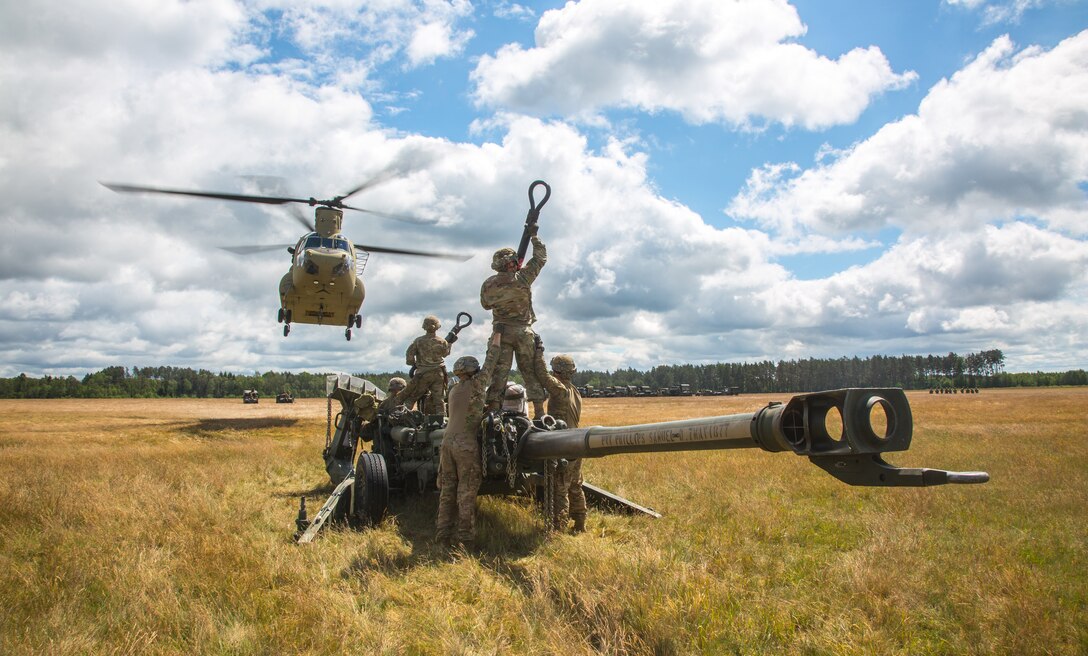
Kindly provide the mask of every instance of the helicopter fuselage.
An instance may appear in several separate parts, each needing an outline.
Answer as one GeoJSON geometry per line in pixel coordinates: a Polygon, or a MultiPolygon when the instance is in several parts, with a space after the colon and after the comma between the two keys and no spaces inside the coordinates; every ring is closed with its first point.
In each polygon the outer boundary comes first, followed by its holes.
{"type": "Polygon", "coordinates": [[[294,250],[291,268],[282,278],[280,284],[281,305],[284,311],[290,313],[290,322],[345,326],[357,316],[365,295],[365,289],[356,269],[356,252],[353,244],[337,232],[324,236],[318,233],[309,233],[300,239],[294,250]]]}

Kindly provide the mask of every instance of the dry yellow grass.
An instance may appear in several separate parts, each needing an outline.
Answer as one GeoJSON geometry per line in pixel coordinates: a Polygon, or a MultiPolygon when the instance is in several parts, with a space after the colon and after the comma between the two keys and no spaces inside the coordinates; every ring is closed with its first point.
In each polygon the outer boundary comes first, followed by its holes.
{"type": "MultiPolygon", "coordinates": [[[[895,465],[990,470],[991,484],[923,489],[848,488],[797,456],[753,451],[620,456],[586,462],[586,478],[665,513],[661,520],[591,513],[588,534],[549,536],[523,499],[482,499],[479,524],[482,552],[472,557],[444,557],[431,544],[434,496],[395,502],[394,516],[374,531],[330,530],[306,548],[290,542],[298,495],[319,504],[329,490],[320,459],[326,407],[322,400],[248,406],[234,400],[0,401],[0,654],[556,653],[1073,654],[1088,652],[1088,577],[1085,573],[1088,499],[1088,389],[986,391],[969,397],[911,393],[916,429],[912,450],[887,456],[895,465]]],[[[783,396],[586,400],[584,424],[624,424],[751,411],[783,396]]]]}

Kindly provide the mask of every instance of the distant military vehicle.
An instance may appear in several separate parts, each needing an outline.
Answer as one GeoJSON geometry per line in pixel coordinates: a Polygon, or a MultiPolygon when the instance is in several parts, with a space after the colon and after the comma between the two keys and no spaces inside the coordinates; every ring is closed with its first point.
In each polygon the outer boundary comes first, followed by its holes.
{"type": "MultiPolygon", "coordinates": [[[[599,457],[625,453],[748,448],[806,456],[814,464],[847,484],[870,486],[925,486],[952,483],[983,483],[989,480],[988,473],[896,468],[881,459],[882,452],[908,450],[914,429],[908,400],[901,388],[847,389],[796,395],[785,403],[773,402],[751,413],[622,427],[569,428],[549,416],[534,421],[522,414],[487,413],[479,431],[484,469],[480,494],[523,494],[546,500],[555,468],[567,459],[599,457]]],[[[418,411],[400,411],[365,422],[361,415],[370,413],[385,394],[369,381],[345,375],[330,377],[328,403],[339,402],[341,409],[327,431],[323,462],[336,489],[312,521],[308,518],[303,497],[297,521],[299,542],[309,542],[330,517],[349,517],[366,526],[379,522],[386,514],[390,495],[435,490],[446,417],[421,415],[418,411]],[[364,442],[372,443],[369,451],[361,450],[364,442]]],[[[586,498],[656,515],[643,507],[588,484],[586,498]]]]}
{"type": "Polygon", "coordinates": [[[290,392],[285,391],[277,395],[276,399],[276,403],[294,403],[294,398],[290,392]]]}
{"type": "Polygon", "coordinates": [[[259,402],[259,392],[256,390],[244,390],[242,399],[243,403],[250,404],[254,404],[259,402]]]}

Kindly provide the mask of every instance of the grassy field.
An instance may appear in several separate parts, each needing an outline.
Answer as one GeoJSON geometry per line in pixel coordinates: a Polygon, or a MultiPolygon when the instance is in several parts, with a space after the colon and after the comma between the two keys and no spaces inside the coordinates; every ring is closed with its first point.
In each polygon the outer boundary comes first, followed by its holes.
{"type": "MultiPolygon", "coordinates": [[[[392,517],[374,531],[330,530],[305,548],[291,543],[299,495],[306,495],[315,509],[330,491],[320,458],[325,429],[325,401],[248,405],[236,400],[0,401],[0,654],[252,654],[325,653],[452,654],[1088,654],[1088,389],[987,390],[978,395],[936,396],[910,393],[916,428],[912,450],[887,457],[895,465],[990,471],[990,484],[919,489],[848,488],[798,456],[750,451],[619,456],[586,462],[587,479],[664,513],[661,520],[591,512],[586,535],[548,535],[530,506],[521,499],[485,498],[480,506],[479,554],[444,556],[431,543],[436,494],[394,503],[392,517]]],[[[615,425],[752,411],[781,395],[728,398],[586,400],[583,424],[615,425]]]]}

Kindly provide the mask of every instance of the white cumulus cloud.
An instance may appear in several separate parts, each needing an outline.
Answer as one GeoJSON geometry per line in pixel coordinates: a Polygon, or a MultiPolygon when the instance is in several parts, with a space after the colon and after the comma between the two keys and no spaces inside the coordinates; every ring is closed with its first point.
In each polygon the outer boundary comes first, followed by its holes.
{"type": "Polygon", "coordinates": [[[635,108],[646,112],[675,111],[692,123],[719,122],[747,128],[771,122],[813,129],[854,122],[876,94],[904,86],[917,78],[913,72],[896,73],[878,47],[858,47],[833,60],[795,42],[806,30],[794,7],[784,0],[721,2],[717,0],[583,0],[543,13],[535,33],[536,46],[526,49],[517,44],[506,45],[493,56],[483,56],[473,74],[477,103],[538,115],[586,116],[611,107],[635,108]]]}
{"type": "Polygon", "coordinates": [[[955,75],[934,85],[915,114],[884,126],[876,134],[846,150],[833,160],[803,171],[795,164],[772,163],[753,172],[745,189],[730,203],[729,214],[783,232],[809,231],[839,233],[892,226],[911,232],[945,231],[1031,215],[1052,227],[1078,234],[1088,234],[1088,206],[1083,185],[1088,179],[1088,32],[1083,32],[1048,50],[1032,47],[1017,51],[1008,37],[1002,37],[955,75]]]}

